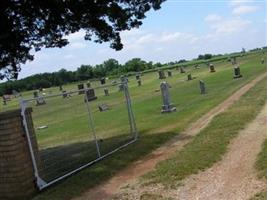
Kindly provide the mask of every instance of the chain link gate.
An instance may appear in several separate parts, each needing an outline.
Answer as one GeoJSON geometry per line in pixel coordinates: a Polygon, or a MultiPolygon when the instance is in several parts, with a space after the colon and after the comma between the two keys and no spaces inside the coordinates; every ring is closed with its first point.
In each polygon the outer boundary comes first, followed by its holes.
{"type": "Polygon", "coordinates": [[[80,89],[76,91],[68,92],[63,91],[63,93],[20,100],[21,112],[32,160],[37,187],[41,190],[81,170],[97,162],[136,141],[138,136],[134,115],[132,109],[131,101],[127,81],[93,88],[80,89]],[[33,107],[33,122],[39,148],[38,152],[34,152],[29,131],[31,127],[29,127],[25,113],[27,107],[33,107]],[[94,90],[99,98],[90,99],[91,97],[86,95],[94,90]],[[98,104],[106,101],[111,108],[107,108],[106,104],[98,104]],[[107,93],[107,88],[110,89],[111,93],[107,93]],[[122,98],[126,105],[121,104],[122,98]],[[104,89],[105,94],[101,93],[104,89]],[[67,101],[63,100],[68,97],[67,101]],[[109,112],[109,115],[104,113],[109,112]]]}

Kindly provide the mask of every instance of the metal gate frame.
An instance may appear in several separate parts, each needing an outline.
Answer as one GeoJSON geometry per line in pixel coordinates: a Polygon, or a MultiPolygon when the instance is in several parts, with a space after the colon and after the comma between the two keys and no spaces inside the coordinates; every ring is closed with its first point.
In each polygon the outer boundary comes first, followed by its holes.
{"type": "MultiPolygon", "coordinates": [[[[44,181],[40,176],[36,158],[34,152],[30,136],[29,129],[25,112],[27,107],[27,102],[34,101],[39,97],[35,98],[25,99],[21,98],[20,101],[21,113],[23,125],[25,128],[26,136],[31,157],[34,172],[34,176],[36,180],[36,184],[39,190],[42,190],[63,179],[70,176],[79,171],[91,165],[122,149],[138,140],[138,133],[137,129],[134,115],[132,109],[132,105],[128,85],[126,80],[119,83],[107,85],[106,86],[122,85],[126,102],[126,105],[131,133],[133,137],[133,139],[126,143],[112,150],[107,153],[102,155],[99,146],[96,134],[94,125],[91,111],[87,95],[85,95],[86,99],[86,106],[88,114],[88,122],[91,128],[93,135],[97,151],[98,158],[83,165],[78,168],[71,171],[49,182],[44,181]]],[[[79,92],[86,92],[91,88],[82,89],[70,92],[66,92],[65,94],[71,94],[79,92]]],[[[62,94],[56,94],[54,95],[49,95],[43,98],[55,97],[58,96],[62,96],[62,94]]],[[[94,89],[103,88],[101,87],[96,87],[94,89]]]]}

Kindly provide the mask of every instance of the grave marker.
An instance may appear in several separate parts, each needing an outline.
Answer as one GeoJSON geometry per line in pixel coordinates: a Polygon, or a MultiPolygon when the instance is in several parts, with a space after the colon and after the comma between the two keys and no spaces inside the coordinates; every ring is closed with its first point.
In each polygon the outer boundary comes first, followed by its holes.
{"type": "Polygon", "coordinates": [[[59,85],[59,90],[62,91],[63,89],[62,85],[59,85]]]}
{"type": "Polygon", "coordinates": [[[110,109],[109,108],[107,104],[100,104],[98,107],[100,112],[106,111],[110,109]]]}
{"type": "Polygon", "coordinates": [[[265,61],[263,57],[261,60],[261,64],[264,64],[265,61]]]}
{"type": "Polygon", "coordinates": [[[106,79],[105,78],[101,78],[100,80],[100,84],[103,85],[106,83],[106,79]]]}
{"type": "Polygon", "coordinates": [[[91,86],[91,82],[87,82],[86,84],[87,88],[90,88],[91,86]]]}
{"type": "Polygon", "coordinates": [[[234,74],[233,78],[236,79],[237,78],[241,78],[242,76],[240,71],[240,67],[239,66],[235,66],[237,67],[234,67],[234,74]]]}
{"type": "Polygon", "coordinates": [[[137,82],[139,87],[140,86],[142,85],[141,80],[140,78],[137,82]]]}
{"type": "Polygon", "coordinates": [[[167,82],[162,82],[160,85],[162,97],[163,103],[161,113],[168,113],[176,111],[176,107],[174,106],[173,105],[170,100],[169,85],[167,82]]]}
{"type": "Polygon", "coordinates": [[[184,67],[181,66],[180,69],[180,73],[185,73],[184,67]]]}
{"type": "Polygon", "coordinates": [[[158,71],[159,79],[165,79],[166,77],[164,71],[160,70],[158,71]]]}
{"type": "Polygon", "coordinates": [[[216,72],[213,64],[209,64],[210,72],[211,73],[216,72]]]}
{"type": "Polygon", "coordinates": [[[94,89],[91,88],[87,90],[86,91],[85,102],[86,100],[86,96],[87,98],[88,101],[92,101],[98,98],[95,96],[95,92],[94,89]]]}
{"type": "Polygon", "coordinates": [[[140,78],[140,74],[138,74],[140,73],[136,74],[135,78],[136,76],[136,80],[139,80],[140,78]]]}
{"type": "Polygon", "coordinates": [[[62,96],[63,98],[67,98],[68,96],[67,92],[65,90],[63,91],[62,92],[62,96]]]}
{"type": "Polygon", "coordinates": [[[104,92],[105,96],[109,96],[109,91],[106,87],[104,90],[104,92]]]}
{"type": "Polygon", "coordinates": [[[78,89],[78,90],[82,90],[84,91],[79,91],[78,94],[81,95],[79,94],[84,94],[86,92],[82,89],[84,89],[84,84],[79,84],[77,85],[78,89]]]}
{"type": "Polygon", "coordinates": [[[200,91],[201,94],[206,94],[206,89],[205,84],[203,80],[201,80],[199,81],[200,91]]]}
{"type": "Polygon", "coordinates": [[[37,97],[36,100],[36,106],[45,105],[46,103],[45,99],[43,98],[45,97],[39,96],[41,97],[37,97]]]}
{"type": "Polygon", "coordinates": [[[33,92],[33,97],[36,98],[38,98],[38,92],[36,91],[33,92]]]}
{"type": "Polygon", "coordinates": [[[169,70],[167,73],[168,73],[168,77],[172,77],[172,71],[169,70]]]}
{"type": "Polygon", "coordinates": [[[193,80],[192,77],[191,73],[190,75],[189,73],[187,76],[187,81],[189,81],[193,80]]]}
{"type": "Polygon", "coordinates": [[[231,61],[232,63],[232,65],[236,65],[237,64],[236,57],[233,57],[231,61]]]}

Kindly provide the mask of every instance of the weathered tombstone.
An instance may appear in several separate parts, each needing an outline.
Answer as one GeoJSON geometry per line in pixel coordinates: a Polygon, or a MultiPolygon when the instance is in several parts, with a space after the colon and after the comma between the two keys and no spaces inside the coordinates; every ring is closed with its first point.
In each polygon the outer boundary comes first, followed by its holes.
{"type": "Polygon", "coordinates": [[[140,86],[142,85],[141,79],[140,78],[137,82],[139,87],[140,86]]]}
{"type": "Polygon", "coordinates": [[[163,102],[161,113],[167,113],[171,112],[176,111],[176,107],[174,106],[173,105],[170,100],[169,86],[167,82],[162,82],[160,85],[161,91],[163,102]]]}
{"type": "Polygon", "coordinates": [[[62,92],[62,96],[63,98],[67,98],[68,96],[67,92],[65,90],[63,91],[62,92]]]}
{"type": "Polygon", "coordinates": [[[240,71],[240,67],[239,66],[235,66],[237,67],[234,67],[234,74],[233,78],[236,79],[237,78],[241,78],[242,76],[240,71]]]}
{"type": "Polygon", "coordinates": [[[232,63],[232,65],[236,65],[237,64],[236,57],[233,57],[231,61],[232,63]]]}
{"type": "Polygon", "coordinates": [[[84,84],[79,84],[77,85],[78,89],[79,90],[83,90],[83,91],[80,91],[78,92],[79,96],[80,94],[84,94],[86,92],[84,92],[83,88],[84,90],[84,84]]]}
{"type": "Polygon", "coordinates": [[[165,79],[166,77],[164,71],[160,70],[158,71],[159,79],[165,79]]]}
{"type": "Polygon", "coordinates": [[[91,88],[87,90],[86,93],[85,100],[86,102],[86,98],[87,96],[87,100],[90,101],[97,99],[96,95],[95,97],[95,93],[94,89],[91,88]]]}
{"type": "Polygon", "coordinates": [[[87,88],[90,88],[91,86],[91,82],[87,82],[86,84],[87,88]]]}
{"type": "Polygon", "coordinates": [[[103,85],[106,83],[106,79],[105,78],[101,78],[100,80],[100,84],[103,85]]]}
{"type": "Polygon", "coordinates": [[[104,92],[105,96],[109,96],[109,91],[106,87],[104,90],[104,92]]]}
{"type": "Polygon", "coordinates": [[[206,90],[204,81],[202,80],[199,81],[200,91],[201,94],[206,94],[206,90]]]}
{"type": "Polygon", "coordinates": [[[264,64],[265,61],[263,57],[261,60],[261,64],[264,64]]]}
{"type": "Polygon", "coordinates": [[[211,73],[216,72],[213,64],[209,64],[210,71],[211,73]]]}
{"type": "Polygon", "coordinates": [[[169,70],[167,73],[168,75],[168,77],[172,77],[172,71],[169,70]]]}
{"type": "Polygon", "coordinates": [[[135,78],[136,76],[136,80],[139,80],[140,78],[140,74],[138,74],[140,73],[136,74],[135,78]]]}
{"type": "Polygon", "coordinates": [[[107,104],[102,104],[98,106],[100,112],[109,110],[109,108],[107,104]]]}
{"type": "Polygon", "coordinates": [[[38,93],[39,92],[35,91],[33,93],[34,98],[38,98],[38,93]]]}
{"type": "Polygon", "coordinates": [[[192,75],[190,74],[187,75],[187,79],[188,81],[192,80],[192,75]]]}
{"type": "Polygon", "coordinates": [[[37,97],[36,100],[36,106],[38,106],[46,104],[45,99],[41,96],[39,97],[37,97]]]}
{"type": "Polygon", "coordinates": [[[62,91],[63,89],[62,85],[59,85],[59,90],[62,91]]]}
{"type": "Polygon", "coordinates": [[[180,73],[185,73],[184,67],[181,66],[180,69],[180,73]]]}

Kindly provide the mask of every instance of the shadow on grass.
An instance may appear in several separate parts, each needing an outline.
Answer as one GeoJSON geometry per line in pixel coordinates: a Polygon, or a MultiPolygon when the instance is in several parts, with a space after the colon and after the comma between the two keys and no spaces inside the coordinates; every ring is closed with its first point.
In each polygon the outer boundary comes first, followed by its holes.
{"type": "MultiPolygon", "coordinates": [[[[62,181],[55,185],[46,189],[33,198],[35,200],[46,200],[51,199],[55,200],[60,199],[70,199],[79,195],[90,188],[95,186],[113,176],[118,172],[133,162],[138,160],[146,155],[155,149],[159,147],[165,142],[178,133],[170,132],[155,134],[145,134],[146,131],[143,131],[140,136],[137,142],[134,143],[121,150],[99,162],[62,181]]],[[[88,143],[78,143],[74,144],[61,147],[51,148],[46,150],[42,152],[43,156],[46,154],[49,155],[48,152],[57,151],[57,148],[63,148],[58,152],[61,152],[72,147],[72,148],[83,149],[91,148],[88,143]]],[[[124,143],[126,138],[125,139],[125,135],[123,141],[121,137],[110,138],[102,143],[106,143],[106,145],[101,145],[105,147],[103,148],[109,149],[112,144],[116,141],[116,144],[119,145],[118,140],[124,143]]],[[[71,158],[65,158],[69,156],[63,155],[60,156],[64,158],[64,165],[61,161],[60,167],[64,166],[71,158]]],[[[88,154],[84,153],[79,153],[83,155],[79,155],[88,161],[88,154]]],[[[96,156],[95,148],[91,154],[96,156]]],[[[185,138],[181,137],[180,139],[182,140],[185,138]]],[[[54,170],[57,170],[56,167],[54,167],[54,170]]],[[[86,150],[85,152],[90,152],[86,150]]]]}

